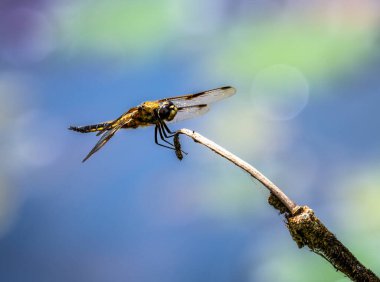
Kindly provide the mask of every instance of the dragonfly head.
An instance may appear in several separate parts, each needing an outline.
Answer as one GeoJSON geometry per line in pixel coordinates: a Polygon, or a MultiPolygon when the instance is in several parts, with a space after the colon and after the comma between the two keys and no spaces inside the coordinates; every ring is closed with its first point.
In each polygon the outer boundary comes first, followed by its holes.
{"type": "Polygon", "coordinates": [[[178,111],[177,107],[170,101],[164,101],[160,106],[158,110],[158,115],[160,119],[169,121],[173,120],[178,111]]]}

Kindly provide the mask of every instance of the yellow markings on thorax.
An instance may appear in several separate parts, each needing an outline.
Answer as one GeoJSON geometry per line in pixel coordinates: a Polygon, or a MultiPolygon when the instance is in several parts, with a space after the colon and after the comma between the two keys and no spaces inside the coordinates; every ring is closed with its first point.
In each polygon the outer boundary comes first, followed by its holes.
{"type": "Polygon", "coordinates": [[[156,122],[156,117],[154,111],[158,109],[160,105],[158,102],[148,101],[142,104],[140,110],[138,111],[137,118],[138,122],[139,122],[143,123],[141,124],[142,126],[151,124],[156,122]]]}

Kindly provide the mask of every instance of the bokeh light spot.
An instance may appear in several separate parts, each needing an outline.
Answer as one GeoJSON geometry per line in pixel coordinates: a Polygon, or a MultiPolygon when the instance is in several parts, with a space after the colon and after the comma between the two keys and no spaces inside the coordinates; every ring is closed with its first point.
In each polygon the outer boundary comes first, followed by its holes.
{"type": "Polygon", "coordinates": [[[260,71],[256,76],[252,85],[251,94],[253,104],[256,110],[266,118],[274,120],[288,120],[294,118],[303,110],[307,103],[309,94],[309,85],[304,75],[297,69],[293,67],[285,65],[274,65],[260,71]]]}
{"type": "Polygon", "coordinates": [[[14,64],[37,62],[42,60],[48,56],[56,47],[55,30],[53,23],[42,13],[36,10],[24,8],[20,8],[0,14],[0,24],[3,28],[0,27],[0,35],[1,39],[0,46],[0,58],[9,63],[14,64]]]}

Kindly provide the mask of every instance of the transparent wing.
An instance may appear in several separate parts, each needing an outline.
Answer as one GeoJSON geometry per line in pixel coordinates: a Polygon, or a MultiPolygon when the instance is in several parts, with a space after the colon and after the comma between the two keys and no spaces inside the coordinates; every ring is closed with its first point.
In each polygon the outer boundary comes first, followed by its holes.
{"type": "Polygon", "coordinates": [[[203,114],[207,112],[208,112],[209,108],[208,105],[204,104],[200,104],[202,105],[198,105],[182,107],[178,108],[178,111],[174,119],[168,123],[175,122],[176,122],[192,118],[203,114]]]}
{"type": "Polygon", "coordinates": [[[198,93],[180,96],[172,97],[160,100],[159,102],[162,102],[168,100],[172,101],[178,108],[183,107],[197,105],[205,104],[209,104],[229,97],[235,94],[236,92],[235,88],[228,86],[222,87],[198,93]]]}
{"type": "Polygon", "coordinates": [[[104,132],[100,139],[94,147],[83,160],[82,162],[84,162],[88,159],[95,153],[101,149],[114,135],[117,131],[123,127],[128,121],[124,122],[122,122],[113,128],[104,132]]]}

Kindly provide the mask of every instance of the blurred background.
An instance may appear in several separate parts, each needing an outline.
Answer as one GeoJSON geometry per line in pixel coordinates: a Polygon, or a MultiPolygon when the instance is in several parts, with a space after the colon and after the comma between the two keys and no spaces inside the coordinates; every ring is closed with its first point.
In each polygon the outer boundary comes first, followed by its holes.
{"type": "Polygon", "coordinates": [[[233,165],[183,136],[181,145],[189,154],[180,163],[173,152],[154,145],[153,128],[121,131],[100,151],[84,164],[80,162],[99,139],[94,135],[84,135],[66,130],[69,125],[85,125],[112,119],[141,102],[231,85],[238,89],[236,95],[213,106],[211,111],[202,117],[171,125],[172,129],[186,127],[197,131],[240,156],[263,172],[299,204],[311,206],[320,218],[357,257],[364,264],[380,276],[380,129],[380,79],[380,3],[376,0],[255,0],[192,1],[188,0],[93,1],[83,0],[0,0],[0,135],[0,281],[143,281],[349,281],[322,258],[305,249],[298,250],[284,226],[283,219],[266,203],[268,194],[264,188],[233,165]]]}

